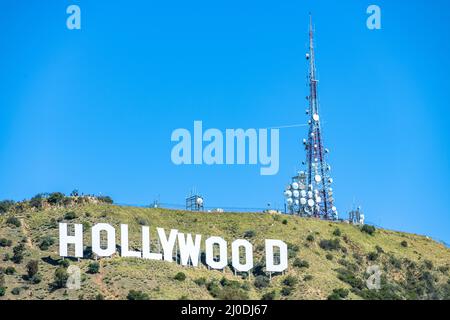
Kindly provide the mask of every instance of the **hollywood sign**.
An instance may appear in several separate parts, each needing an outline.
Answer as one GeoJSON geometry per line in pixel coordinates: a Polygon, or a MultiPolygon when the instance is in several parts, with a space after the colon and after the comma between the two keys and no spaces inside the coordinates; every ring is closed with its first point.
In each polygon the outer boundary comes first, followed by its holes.
{"type": "MultiPolygon", "coordinates": [[[[131,250],[129,244],[128,225],[120,224],[120,257],[129,257],[153,260],[161,260],[174,263],[173,253],[179,254],[181,265],[198,267],[200,259],[202,235],[184,234],[175,229],[171,229],[168,236],[163,228],[156,228],[158,239],[162,252],[151,252],[151,245],[150,228],[142,225],[141,234],[141,250],[131,250]]],[[[105,223],[97,223],[91,229],[92,252],[99,257],[110,257],[116,253],[116,230],[112,225],[105,223]],[[103,233],[103,246],[100,242],[103,233]]],[[[59,223],[59,256],[64,257],[70,257],[83,258],[83,224],[73,224],[73,233],[69,235],[67,223],[59,223]],[[69,245],[74,246],[74,255],[69,255],[69,245]]],[[[229,263],[228,242],[221,237],[211,236],[204,241],[206,263],[211,269],[223,270],[229,263]],[[219,255],[214,253],[217,248],[219,255]]],[[[267,272],[282,272],[288,268],[287,244],[280,240],[265,239],[265,259],[267,272]]],[[[245,239],[236,239],[231,244],[231,262],[235,270],[241,272],[249,272],[253,267],[253,245],[245,239]],[[243,256],[241,260],[241,252],[245,253],[243,256]]]]}

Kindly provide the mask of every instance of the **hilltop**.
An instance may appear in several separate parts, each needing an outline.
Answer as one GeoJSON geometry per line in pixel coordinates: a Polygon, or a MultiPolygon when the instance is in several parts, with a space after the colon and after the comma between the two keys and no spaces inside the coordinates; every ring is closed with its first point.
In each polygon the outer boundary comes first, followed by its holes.
{"type": "Polygon", "coordinates": [[[28,201],[10,205],[0,216],[0,291],[1,299],[269,299],[450,299],[450,250],[443,245],[423,236],[333,222],[275,214],[251,213],[214,213],[178,211],[158,208],[145,208],[118,206],[111,203],[110,198],[78,200],[85,197],[76,196],[59,198],[49,203],[49,197],[41,198],[40,205],[33,205],[28,201]],[[89,258],[89,248],[85,247],[87,254],[83,259],[61,259],[58,255],[58,224],[62,221],[73,223],[82,223],[87,231],[94,223],[105,222],[117,227],[122,223],[128,224],[130,229],[130,246],[140,248],[140,229],[142,225],[172,229],[177,229],[181,232],[223,237],[226,241],[241,238],[249,240],[255,247],[255,266],[251,274],[234,274],[229,266],[223,271],[209,270],[203,263],[199,268],[185,267],[175,263],[119,257],[105,258],[96,261],[89,258]],[[289,269],[283,274],[274,274],[270,280],[264,271],[264,239],[281,239],[289,245],[289,269]],[[81,290],[70,290],[64,287],[68,268],[71,264],[81,269],[81,290]],[[381,290],[368,290],[366,284],[367,268],[372,265],[379,266],[381,273],[381,290]]]}

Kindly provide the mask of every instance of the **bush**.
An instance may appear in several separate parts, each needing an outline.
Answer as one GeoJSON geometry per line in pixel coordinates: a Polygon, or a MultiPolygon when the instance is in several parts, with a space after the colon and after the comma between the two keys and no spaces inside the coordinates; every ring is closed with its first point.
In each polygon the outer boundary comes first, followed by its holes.
{"type": "Polygon", "coordinates": [[[206,285],[206,278],[202,277],[201,278],[195,279],[194,282],[195,283],[199,286],[203,286],[206,285]]]}
{"type": "Polygon", "coordinates": [[[376,261],[378,259],[379,255],[377,252],[370,252],[367,256],[368,260],[371,261],[376,261]]]}
{"type": "Polygon", "coordinates": [[[298,282],[298,281],[295,277],[288,275],[290,276],[288,276],[283,280],[283,284],[289,287],[294,287],[298,282]]]}
{"type": "Polygon", "coordinates": [[[22,262],[23,258],[24,245],[21,243],[13,248],[13,256],[11,259],[14,263],[18,264],[22,262]]]}
{"type": "Polygon", "coordinates": [[[41,243],[40,241],[39,248],[42,250],[48,250],[50,246],[52,246],[54,244],[55,240],[53,237],[49,236],[45,236],[41,238],[41,243]]]}
{"type": "Polygon", "coordinates": [[[339,237],[341,236],[341,232],[339,228],[337,228],[333,231],[333,235],[339,237]]]}
{"type": "Polygon", "coordinates": [[[72,220],[76,218],[77,217],[75,212],[71,211],[69,212],[68,212],[64,215],[64,219],[68,220],[72,220]]]}
{"type": "Polygon", "coordinates": [[[62,203],[65,198],[65,196],[63,193],[59,192],[55,192],[50,194],[47,200],[49,204],[53,205],[57,205],[62,203]]]}
{"type": "Polygon", "coordinates": [[[38,272],[39,268],[39,264],[37,260],[31,260],[27,263],[26,267],[27,273],[29,279],[33,278],[38,272]]]}
{"type": "Polygon", "coordinates": [[[21,290],[19,287],[16,287],[12,289],[11,293],[14,295],[19,295],[21,290]]]}
{"type": "Polygon", "coordinates": [[[320,241],[319,245],[323,250],[327,250],[329,251],[334,250],[338,250],[341,248],[339,239],[327,240],[325,239],[320,241]]]}
{"type": "Polygon", "coordinates": [[[70,260],[66,259],[60,259],[58,262],[59,265],[64,268],[68,268],[70,265],[70,260]]]}
{"type": "Polygon", "coordinates": [[[283,225],[287,225],[288,224],[288,220],[286,219],[285,218],[282,222],[283,225]]]}
{"type": "Polygon", "coordinates": [[[281,295],[285,296],[289,296],[292,292],[294,290],[290,287],[283,287],[280,292],[281,294],[281,295]]]}
{"type": "Polygon", "coordinates": [[[104,300],[104,296],[100,293],[99,293],[95,296],[95,300],[104,300]]]}
{"type": "Polygon", "coordinates": [[[296,258],[293,263],[293,266],[299,268],[309,268],[309,264],[308,261],[300,259],[301,258],[296,258]]]}
{"type": "Polygon", "coordinates": [[[312,275],[305,275],[304,279],[303,279],[305,282],[310,281],[314,278],[313,277],[312,275]]]}
{"type": "Polygon", "coordinates": [[[349,292],[347,289],[339,288],[341,289],[334,289],[332,293],[328,296],[328,300],[342,300],[346,298],[348,296],[349,292]]]}
{"type": "Polygon", "coordinates": [[[313,242],[315,239],[313,235],[311,234],[309,234],[306,238],[307,241],[309,242],[313,242]]]}
{"type": "Polygon", "coordinates": [[[54,278],[54,282],[53,284],[55,288],[62,288],[66,286],[67,278],[68,280],[69,275],[64,267],[60,267],[55,270],[54,278]]]}
{"type": "Polygon", "coordinates": [[[0,247],[10,247],[12,245],[12,241],[8,239],[4,238],[1,238],[0,241],[0,247]]]}
{"type": "Polygon", "coordinates": [[[244,236],[244,238],[252,238],[256,236],[256,232],[253,230],[247,230],[249,231],[245,231],[244,236]]]}
{"type": "Polygon", "coordinates": [[[333,261],[333,255],[329,253],[326,254],[326,259],[331,261],[332,259],[333,261]]]}
{"type": "Polygon", "coordinates": [[[179,272],[175,275],[174,279],[179,281],[183,281],[187,278],[186,277],[185,273],[181,272],[179,272]]]}
{"type": "Polygon", "coordinates": [[[276,298],[276,291],[271,291],[267,293],[266,293],[263,295],[261,300],[275,300],[276,298]]]}
{"type": "Polygon", "coordinates": [[[6,223],[10,225],[12,225],[16,227],[20,227],[21,226],[21,222],[20,221],[17,217],[11,216],[7,218],[6,223]]]}
{"type": "Polygon", "coordinates": [[[375,248],[377,252],[377,253],[382,254],[380,253],[384,253],[384,252],[383,248],[377,245],[376,244],[375,248]]]}
{"type": "Polygon", "coordinates": [[[101,202],[109,204],[113,204],[113,199],[109,196],[98,196],[97,199],[101,202]]]}
{"type": "Polygon", "coordinates": [[[363,225],[361,229],[361,231],[370,235],[373,235],[375,233],[376,229],[374,226],[368,225],[363,225]]]}
{"type": "Polygon", "coordinates": [[[260,289],[268,287],[270,283],[270,281],[268,277],[260,275],[260,276],[255,277],[254,284],[256,288],[260,289]]]}
{"type": "Polygon", "coordinates": [[[15,202],[11,200],[2,200],[4,201],[0,201],[0,214],[2,214],[6,213],[14,206],[15,202]]]}
{"type": "Polygon", "coordinates": [[[12,275],[16,273],[16,269],[14,268],[15,267],[9,266],[5,269],[5,274],[10,275],[12,275]]]}
{"type": "Polygon", "coordinates": [[[435,267],[434,266],[433,262],[429,260],[425,260],[424,263],[425,268],[429,269],[427,270],[431,270],[435,267]]]}
{"type": "Polygon", "coordinates": [[[6,291],[6,288],[4,287],[0,287],[0,297],[4,296],[6,291]]]}
{"type": "Polygon", "coordinates": [[[35,274],[31,279],[28,279],[32,282],[30,283],[36,284],[40,283],[42,279],[40,275],[39,274],[35,274]]]}
{"type": "Polygon", "coordinates": [[[352,271],[344,269],[339,269],[337,270],[338,274],[338,279],[350,285],[352,288],[362,290],[364,287],[364,282],[353,273],[352,271]]]}
{"type": "Polygon", "coordinates": [[[408,242],[406,241],[402,241],[401,244],[401,246],[406,248],[407,246],[408,248],[408,242]]]}
{"type": "Polygon", "coordinates": [[[131,290],[130,290],[127,296],[127,299],[130,300],[149,300],[149,298],[148,294],[141,291],[131,290]]]}
{"type": "Polygon", "coordinates": [[[98,262],[94,261],[94,262],[89,263],[88,268],[88,273],[93,274],[95,274],[99,272],[100,268],[100,264],[98,262]]]}
{"type": "Polygon", "coordinates": [[[297,256],[297,254],[299,251],[299,246],[297,245],[291,244],[293,243],[289,243],[287,244],[288,250],[288,258],[291,259],[297,256]]]}
{"type": "Polygon", "coordinates": [[[29,202],[30,206],[37,209],[41,209],[43,205],[44,199],[44,195],[42,194],[36,194],[29,202]]]}
{"type": "Polygon", "coordinates": [[[248,293],[244,291],[237,288],[230,287],[226,287],[221,290],[220,290],[218,295],[217,296],[218,299],[225,300],[245,300],[249,299],[248,293]]]}

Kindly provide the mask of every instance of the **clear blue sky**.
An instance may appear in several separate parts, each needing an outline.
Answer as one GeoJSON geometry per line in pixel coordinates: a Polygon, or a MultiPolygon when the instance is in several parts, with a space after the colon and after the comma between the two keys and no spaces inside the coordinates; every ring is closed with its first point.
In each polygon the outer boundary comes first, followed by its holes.
{"type": "Polygon", "coordinates": [[[307,90],[305,85],[308,12],[313,12],[317,33],[317,64],[320,81],[319,91],[326,146],[331,149],[330,160],[338,209],[344,218],[354,198],[362,205],[368,220],[388,228],[429,235],[450,242],[449,177],[449,109],[450,3],[446,1],[324,1],[99,1],[53,0],[33,1],[17,0],[0,4],[0,199],[22,200],[40,192],[61,191],[68,193],[75,187],[86,193],[110,194],[117,203],[150,204],[158,194],[165,203],[184,203],[184,198],[193,186],[204,194],[207,206],[264,207],[268,202],[281,206],[283,188],[305,154],[300,142],[305,135],[305,128],[281,129],[280,171],[277,176],[265,177],[259,175],[259,167],[175,167],[170,158],[172,131],[177,128],[192,128],[193,120],[203,120],[205,128],[262,128],[306,122],[304,112],[307,90]],[[79,4],[82,11],[82,31],[71,31],[66,28],[66,7],[71,4],[79,4]],[[372,32],[366,28],[366,7],[374,3],[382,8],[382,30],[372,32]]]}

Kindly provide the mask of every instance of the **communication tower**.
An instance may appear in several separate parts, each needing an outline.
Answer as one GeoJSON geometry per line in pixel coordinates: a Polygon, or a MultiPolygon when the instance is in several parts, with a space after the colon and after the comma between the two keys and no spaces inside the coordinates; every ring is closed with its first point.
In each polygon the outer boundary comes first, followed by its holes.
{"type": "Polygon", "coordinates": [[[306,159],[302,164],[306,167],[304,171],[299,171],[285,190],[286,203],[290,214],[315,217],[330,220],[338,220],[338,214],[337,209],[334,204],[333,191],[331,187],[333,180],[330,175],[331,167],[326,160],[330,150],[323,146],[323,137],[319,112],[318,83],[316,72],[314,44],[314,30],[311,16],[310,15],[309,38],[309,52],[305,55],[309,65],[308,79],[309,81],[309,95],[307,99],[309,103],[306,113],[308,117],[308,125],[309,129],[307,138],[303,139],[303,143],[306,153],[306,159]]]}

